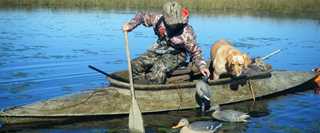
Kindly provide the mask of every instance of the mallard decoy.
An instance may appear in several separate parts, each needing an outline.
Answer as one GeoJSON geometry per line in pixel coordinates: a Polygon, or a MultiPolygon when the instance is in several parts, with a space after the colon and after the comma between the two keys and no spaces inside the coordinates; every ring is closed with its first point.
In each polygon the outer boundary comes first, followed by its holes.
{"type": "Polygon", "coordinates": [[[314,93],[320,95],[320,68],[315,68],[311,70],[313,71],[318,75],[314,78],[314,82],[313,80],[315,86],[314,89],[314,93]]]}
{"type": "Polygon", "coordinates": [[[205,80],[199,80],[196,84],[196,97],[198,97],[197,101],[200,107],[202,112],[204,112],[210,108],[211,99],[210,101],[211,96],[211,92],[208,85],[207,80],[208,79],[203,79],[205,80]]]}
{"type": "Polygon", "coordinates": [[[315,68],[311,70],[315,72],[315,73],[319,73],[320,75],[320,68],[315,68]]]}
{"type": "Polygon", "coordinates": [[[216,121],[197,121],[190,124],[189,125],[189,121],[185,118],[182,118],[177,125],[172,127],[173,128],[181,128],[180,131],[180,133],[213,133],[217,131],[222,125],[222,124],[216,121]]]}
{"type": "Polygon", "coordinates": [[[227,122],[247,122],[247,119],[251,116],[246,113],[240,112],[241,111],[229,110],[220,110],[220,107],[218,106],[214,106],[209,110],[216,110],[212,113],[212,117],[218,120],[224,121],[227,122]]]}

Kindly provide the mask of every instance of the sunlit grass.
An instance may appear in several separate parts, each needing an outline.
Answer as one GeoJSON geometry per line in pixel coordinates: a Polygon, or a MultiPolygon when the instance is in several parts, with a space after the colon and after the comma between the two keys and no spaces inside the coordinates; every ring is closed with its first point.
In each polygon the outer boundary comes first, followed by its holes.
{"type": "MultiPolygon", "coordinates": [[[[190,8],[191,10],[199,12],[217,11],[236,11],[265,12],[285,14],[318,14],[320,11],[320,0],[178,0],[185,6],[190,8]]],[[[0,6],[3,8],[53,8],[58,9],[63,8],[74,9],[72,8],[83,9],[99,9],[114,10],[118,9],[125,10],[157,10],[161,9],[162,4],[168,0],[0,0],[0,6]]]]}

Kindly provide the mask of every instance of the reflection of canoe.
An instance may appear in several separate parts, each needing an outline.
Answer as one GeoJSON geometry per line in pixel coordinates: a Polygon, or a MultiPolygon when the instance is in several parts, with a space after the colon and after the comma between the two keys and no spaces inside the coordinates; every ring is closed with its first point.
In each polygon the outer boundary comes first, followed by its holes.
{"type": "MultiPolygon", "coordinates": [[[[112,86],[102,89],[98,89],[94,91],[84,92],[77,94],[40,102],[28,105],[6,109],[0,115],[1,122],[7,124],[18,124],[40,122],[45,122],[79,118],[86,118],[91,117],[117,115],[124,114],[128,114],[130,103],[130,91],[127,87],[129,85],[125,82],[114,79],[109,77],[112,86]]],[[[184,109],[189,109],[197,107],[195,96],[195,81],[182,83],[159,85],[135,85],[137,100],[143,113],[152,112],[157,112],[184,109]]],[[[303,72],[277,71],[274,71],[270,73],[262,73],[246,77],[252,80],[252,85],[255,91],[256,97],[261,97],[285,91],[294,90],[298,88],[297,86],[302,84],[313,78],[315,74],[303,72]]],[[[248,100],[252,99],[248,85],[239,86],[236,90],[230,88],[230,84],[237,82],[241,80],[227,78],[209,82],[213,94],[212,99],[215,103],[222,104],[226,104],[248,100]]],[[[117,77],[124,77],[127,75],[123,72],[113,73],[117,77]]]]}

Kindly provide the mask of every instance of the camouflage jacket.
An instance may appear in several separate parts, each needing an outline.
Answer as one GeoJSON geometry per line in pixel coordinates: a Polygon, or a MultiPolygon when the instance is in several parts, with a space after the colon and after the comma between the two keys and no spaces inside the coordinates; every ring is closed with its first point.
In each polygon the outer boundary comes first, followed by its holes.
{"type": "MultiPolygon", "coordinates": [[[[181,34],[174,36],[170,37],[169,39],[171,43],[169,44],[173,45],[175,45],[171,47],[178,48],[183,48],[187,50],[190,53],[192,60],[195,64],[200,70],[203,68],[207,68],[207,65],[203,58],[201,50],[196,41],[196,36],[191,26],[187,24],[188,22],[188,18],[185,18],[185,25],[183,30],[181,34]]],[[[162,16],[161,14],[157,14],[145,12],[140,12],[136,14],[136,15],[133,19],[129,21],[129,26],[131,31],[139,25],[142,24],[147,27],[153,27],[155,32],[155,33],[159,33],[158,37],[163,36],[168,36],[166,29],[163,22],[160,22],[160,26],[156,26],[159,22],[158,22],[162,16]]]]}

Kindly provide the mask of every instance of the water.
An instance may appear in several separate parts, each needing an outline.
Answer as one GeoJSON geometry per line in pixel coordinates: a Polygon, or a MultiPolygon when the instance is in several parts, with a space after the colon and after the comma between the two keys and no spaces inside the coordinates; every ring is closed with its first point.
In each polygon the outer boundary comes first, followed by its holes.
{"type": "MultiPolygon", "coordinates": [[[[89,69],[86,65],[93,65],[108,72],[113,72],[127,68],[124,45],[124,37],[120,26],[134,16],[134,12],[110,11],[100,11],[94,10],[86,11],[37,9],[39,10],[0,10],[0,108],[13,107],[68,94],[107,86],[104,76],[89,69]]],[[[209,59],[209,49],[214,42],[222,38],[229,40],[239,49],[248,53],[253,57],[263,56],[277,49],[282,49],[280,53],[267,60],[276,69],[300,71],[309,71],[313,68],[320,66],[320,52],[320,20],[305,19],[262,17],[223,15],[204,15],[192,14],[190,22],[197,34],[197,39],[206,59],[209,59]]],[[[292,94],[263,101],[264,110],[259,112],[248,124],[225,124],[226,132],[280,132],[306,132],[315,133],[320,132],[320,114],[319,109],[320,97],[312,94],[312,92],[302,92],[296,94],[292,94]]],[[[119,118],[110,120],[95,120],[88,123],[84,122],[22,130],[22,132],[112,132],[115,128],[119,132],[126,132],[127,118],[119,118]]],[[[197,120],[201,118],[193,111],[178,112],[145,116],[148,132],[176,132],[176,130],[170,130],[170,126],[182,117],[191,117],[197,120]],[[159,125],[153,118],[162,119],[159,125]]],[[[151,28],[140,26],[129,34],[129,44],[132,56],[136,57],[144,52],[156,39],[151,28]]]]}

